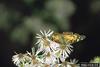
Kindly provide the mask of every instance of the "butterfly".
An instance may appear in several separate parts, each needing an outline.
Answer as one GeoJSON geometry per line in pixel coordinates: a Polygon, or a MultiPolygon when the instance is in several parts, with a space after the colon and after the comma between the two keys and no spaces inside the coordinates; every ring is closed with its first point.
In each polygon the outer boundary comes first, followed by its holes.
{"type": "Polygon", "coordinates": [[[64,32],[62,33],[53,33],[53,35],[51,37],[52,41],[59,43],[63,43],[66,42],[70,44],[72,44],[76,42],[78,42],[86,38],[86,36],[77,34],[78,33],[68,32],[64,32]]]}

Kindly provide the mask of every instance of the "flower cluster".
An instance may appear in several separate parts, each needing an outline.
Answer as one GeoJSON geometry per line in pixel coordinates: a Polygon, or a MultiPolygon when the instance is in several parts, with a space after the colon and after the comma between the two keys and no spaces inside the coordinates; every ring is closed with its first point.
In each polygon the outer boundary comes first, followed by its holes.
{"type": "Polygon", "coordinates": [[[50,30],[46,31],[45,30],[43,31],[40,30],[40,34],[36,34],[37,41],[35,45],[36,47],[37,45],[37,51],[36,48],[35,50],[33,46],[32,51],[31,53],[27,52],[26,54],[17,54],[13,56],[12,60],[16,66],[21,67],[78,67],[77,63],[76,65],[77,61],[75,59],[73,60],[67,61],[67,59],[72,51],[73,51],[72,48],[73,48],[72,44],[79,41],[84,39],[85,37],[84,35],[80,35],[75,33],[75,34],[71,32],[63,32],[62,34],[58,33],[54,33],[56,32],[50,30]]]}

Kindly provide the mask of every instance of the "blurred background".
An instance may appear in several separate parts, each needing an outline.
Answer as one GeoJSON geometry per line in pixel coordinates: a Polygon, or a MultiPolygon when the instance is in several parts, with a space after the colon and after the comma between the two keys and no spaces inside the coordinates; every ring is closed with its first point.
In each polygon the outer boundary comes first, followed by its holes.
{"type": "Polygon", "coordinates": [[[77,43],[73,44],[74,48],[74,51],[71,53],[70,58],[75,58],[79,60],[79,62],[88,62],[96,56],[100,56],[100,31],[99,33],[100,25],[100,0],[0,0],[0,63],[1,67],[15,67],[15,66],[12,62],[12,57],[15,53],[14,52],[20,53],[24,53],[27,51],[31,51],[31,49],[36,41],[35,37],[36,33],[38,33],[40,29],[47,29],[45,30],[51,29],[57,32],[63,33],[61,32],[67,32],[71,31],[80,34],[84,34],[86,37],[86,39],[77,43]]]}

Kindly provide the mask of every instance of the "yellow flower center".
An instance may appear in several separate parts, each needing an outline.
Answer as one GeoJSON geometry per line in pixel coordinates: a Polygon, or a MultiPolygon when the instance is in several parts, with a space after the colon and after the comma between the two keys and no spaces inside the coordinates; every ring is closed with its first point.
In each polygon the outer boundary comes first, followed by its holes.
{"type": "Polygon", "coordinates": [[[33,64],[37,64],[38,62],[36,59],[36,58],[33,54],[32,57],[33,64]]]}
{"type": "Polygon", "coordinates": [[[50,52],[48,52],[46,56],[49,57],[50,57],[50,52]]]}
{"type": "Polygon", "coordinates": [[[62,50],[66,49],[66,45],[62,44],[61,43],[60,47],[62,50]]]}
{"type": "Polygon", "coordinates": [[[46,47],[49,46],[49,41],[48,43],[47,38],[43,38],[44,44],[46,47]]]}
{"type": "Polygon", "coordinates": [[[45,63],[45,67],[50,67],[50,65],[46,64],[45,63]]]}

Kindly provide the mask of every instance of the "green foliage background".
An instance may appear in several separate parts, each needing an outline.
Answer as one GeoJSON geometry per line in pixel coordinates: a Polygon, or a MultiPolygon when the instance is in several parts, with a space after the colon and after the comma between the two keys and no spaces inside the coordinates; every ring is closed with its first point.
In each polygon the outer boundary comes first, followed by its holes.
{"type": "Polygon", "coordinates": [[[15,3],[17,4],[13,7],[12,5],[8,5],[8,6],[2,3],[0,5],[0,28],[5,30],[5,31],[10,33],[10,39],[12,42],[16,42],[16,41],[21,43],[23,44],[27,42],[29,38],[28,38],[30,33],[33,34],[39,32],[40,29],[52,29],[56,31],[60,31],[58,30],[65,31],[69,31],[70,29],[70,22],[69,24],[70,20],[69,19],[73,14],[76,8],[74,3],[72,1],[68,0],[43,0],[39,1],[35,0],[21,0],[23,1],[19,1],[19,3],[15,3]],[[20,4],[21,3],[23,4],[20,4]]]}

